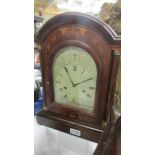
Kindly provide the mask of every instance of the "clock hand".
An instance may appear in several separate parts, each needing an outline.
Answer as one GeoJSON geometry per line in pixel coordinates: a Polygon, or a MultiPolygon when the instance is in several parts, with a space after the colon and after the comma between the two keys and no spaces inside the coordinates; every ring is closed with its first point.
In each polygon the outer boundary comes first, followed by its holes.
{"type": "Polygon", "coordinates": [[[87,79],[78,83],[74,84],[76,86],[80,84],[88,81],[93,79],[94,78],[90,78],[88,79],[87,79]]]}
{"type": "Polygon", "coordinates": [[[73,82],[69,74],[67,67],[65,65],[64,69],[66,72],[71,82],[73,87],[74,87],[75,84],[73,82]]]}

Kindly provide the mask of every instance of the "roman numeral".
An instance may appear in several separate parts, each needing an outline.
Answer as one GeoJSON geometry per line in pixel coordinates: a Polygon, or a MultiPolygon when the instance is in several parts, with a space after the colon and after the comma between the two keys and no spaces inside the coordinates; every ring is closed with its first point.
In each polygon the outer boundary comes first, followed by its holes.
{"type": "Polygon", "coordinates": [[[73,66],[73,71],[76,71],[76,66],[73,66]]]}
{"type": "Polygon", "coordinates": [[[60,91],[63,91],[63,88],[59,88],[60,91]]]}
{"type": "Polygon", "coordinates": [[[64,89],[67,89],[67,87],[64,87],[64,89]]]}
{"type": "Polygon", "coordinates": [[[75,102],[75,100],[76,99],[72,98],[72,102],[75,102]]]}
{"type": "Polygon", "coordinates": [[[90,87],[88,88],[94,90],[96,88],[94,87],[90,87]]]}
{"type": "Polygon", "coordinates": [[[85,93],[85,90],[82,90],[83,93],[85,93]]]}
{"type": "Polygon", "coordinates": [[[86,94],[86,96],[90,98],[92,96],[90,94],[86,94]]]}
{"type": "Polygon", "coordinates": [[[74,60],[76,56],[76,55],[75,53],[74,56],[74,60]]]}
{"type": "Polygon", "coordinates": [[[65,94],[64,98],[67,98],[67,94],[65,94]]]}

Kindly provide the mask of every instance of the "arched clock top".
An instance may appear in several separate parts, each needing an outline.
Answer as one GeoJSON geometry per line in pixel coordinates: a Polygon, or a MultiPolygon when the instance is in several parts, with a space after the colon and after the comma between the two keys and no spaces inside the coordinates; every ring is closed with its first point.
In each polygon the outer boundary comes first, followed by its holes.
{"type": "MultiPolygon", "coordinates": [[[[120,36],[117,35],[113,29],[104,22],[94,17],[87,14],[82,13],[78,12],[69,12],[67,13],[63,13],[56,16],[52,18],[44,24],[44,25],[40,30],[36,38],[35,39],[36,42],[40,43],[44,41],[44,40],[48,35],[50,33],[60,26],[64,25],[75,24],[82,25],[90,28],[96,30],[94,31],[100,32],[102,36],[110,45],[115,46],[120,45],[120,36]]],[[[84,33],[83,31],[82,33],[84,33]]]]}

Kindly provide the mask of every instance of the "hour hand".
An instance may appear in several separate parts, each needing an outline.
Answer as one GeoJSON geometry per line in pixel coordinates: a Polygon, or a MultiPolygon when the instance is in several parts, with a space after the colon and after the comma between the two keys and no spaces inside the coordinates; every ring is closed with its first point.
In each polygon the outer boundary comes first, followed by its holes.
{"type": "Polygon", "coordinates": [[[65,65],[64,69],[66,72],[72,84],[73,87],[74,84],[69,74],[67,67],[65,65]]]}

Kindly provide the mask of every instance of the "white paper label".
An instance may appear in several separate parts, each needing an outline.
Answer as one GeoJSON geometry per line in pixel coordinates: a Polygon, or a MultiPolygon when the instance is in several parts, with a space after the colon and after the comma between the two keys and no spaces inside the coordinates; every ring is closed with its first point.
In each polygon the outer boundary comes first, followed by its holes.
{"type": "Polygon", "coordinates": [[[70,129],[70,134],[72,134],[77,136],[81,136],[81,132],[78,130],[71,128],[70,129]]]}

